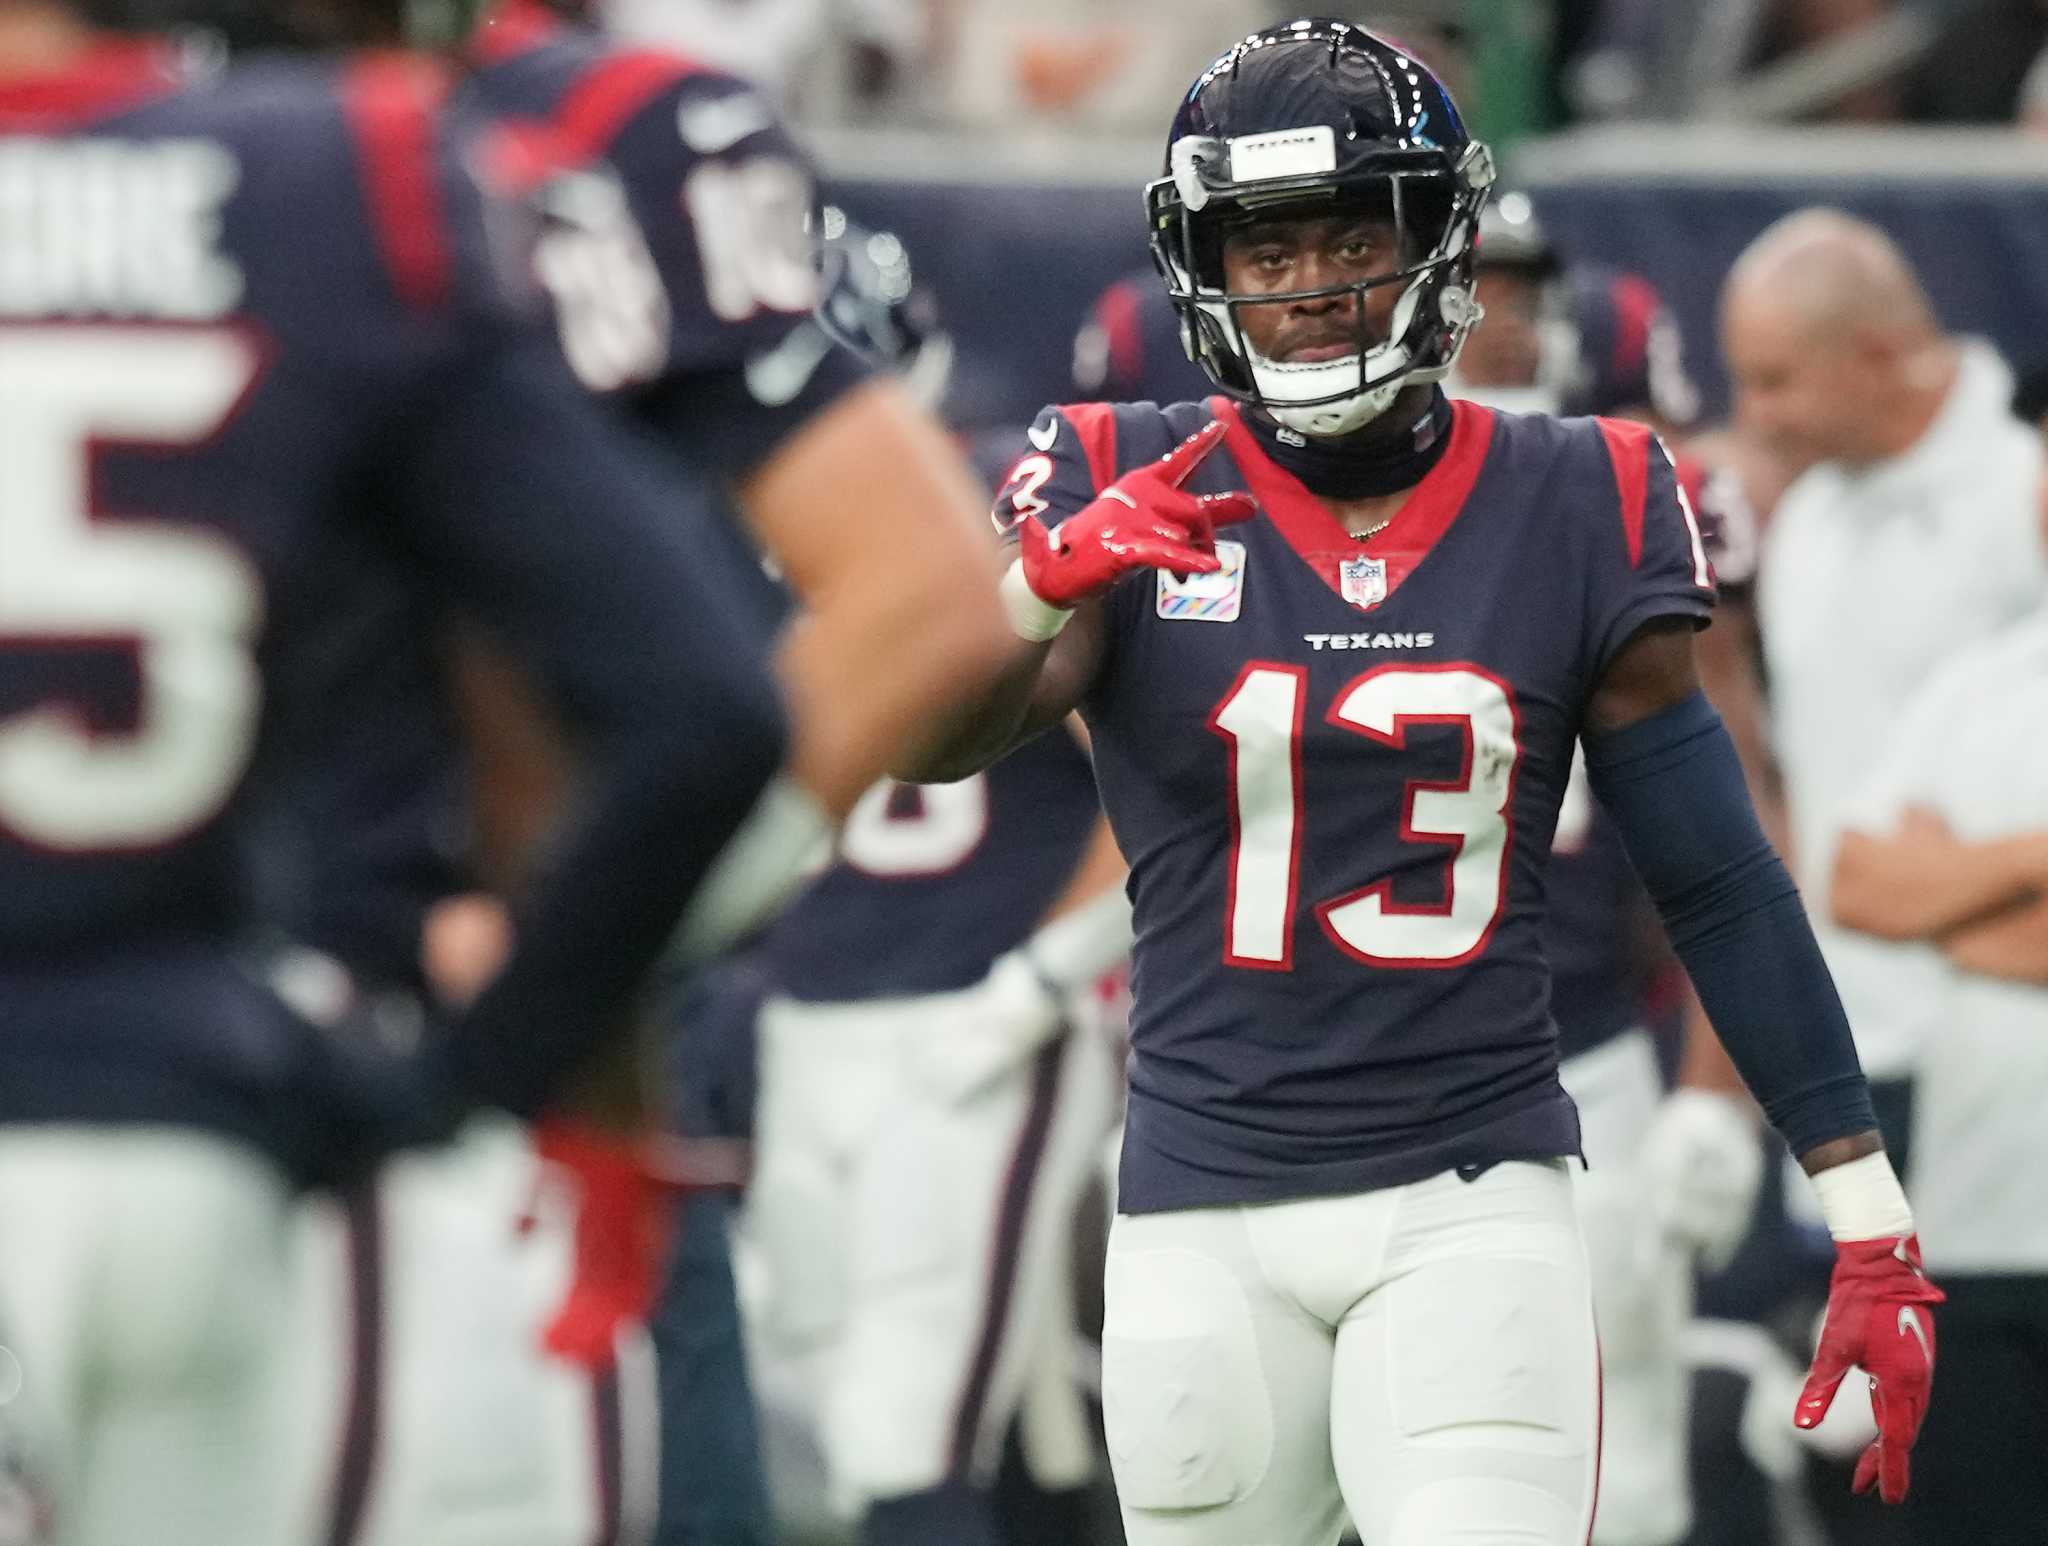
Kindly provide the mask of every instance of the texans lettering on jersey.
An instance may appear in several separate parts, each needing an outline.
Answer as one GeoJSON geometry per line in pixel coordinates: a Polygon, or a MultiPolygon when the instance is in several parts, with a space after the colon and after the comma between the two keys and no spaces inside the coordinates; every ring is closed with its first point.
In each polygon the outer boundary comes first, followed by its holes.
{"type": "Polygon", "coordinates": [[[1700,535],[1661,446],[1637,424],[1499,414],[1456,403],[1449,448],[1385,530],[1360,542],[1257,444],[1233,403],[1089,405],[1046,410],[997,501],[997,523],[1060,522],[1123,472],[1161,455],[1214,416],[1227,424],[1225,443],[1188,481],[1192,492],[1250,491],[1261,514],[1226,531],[1228,584],[1187,587],[1150,572],[1127,577],[1105,599],[1105,664],[1084,701],[1103,804],[1131,866],[1136,932],[1131,1090],[1119,1202],[1132,1212],[1267,1200],[1395,1185],[1459,1165],[1577,1152],[1577,1118],[1561,1088],[1541,938],[1545,864],[1586,702],[1613,657],[1645,623],[1668,614],[1704,621],[1715,593],[1700,535]]]}
{"type": "Polygon", "coordinates": [[[811,168],[768,103],[744,82],[667,52],[623,45],[588,27],[568,22],[537,0],[498,0],[478,30],[470,91],[482,110],[525,132],[543,222],[536,269],[555,306],[565,355],[587,387],[625,399],[638,417],[686,436],[695,456],[736,477],[750,472],[786,434],[867,376],[867,368],[811,319],[820,287],[808,222],[815,201],[811,168]]]}

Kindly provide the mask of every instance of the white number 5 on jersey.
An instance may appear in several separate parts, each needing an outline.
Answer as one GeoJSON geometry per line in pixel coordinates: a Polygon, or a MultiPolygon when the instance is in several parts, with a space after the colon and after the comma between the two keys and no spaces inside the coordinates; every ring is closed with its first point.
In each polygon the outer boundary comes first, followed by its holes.
{"type": "Polygon", "coordinates": [[[254,345],[229,329],[33,325],[0,327],[0,660],[12,649],[132,642],[141,681],[135,728],[110,732],[90,725],[73,705],[51,700],[0,719],[0,827],[40,847],[73,852],[154,846],[172,841],[216,814],[236,786],[254,745],[261,682],[251,652],[263,613],[259,577],[242,556],[203,528],[104,516],[93,508],[92,445],[101,440],[176,447],[202,442],[224,425],[259,371],[254,345]]]}

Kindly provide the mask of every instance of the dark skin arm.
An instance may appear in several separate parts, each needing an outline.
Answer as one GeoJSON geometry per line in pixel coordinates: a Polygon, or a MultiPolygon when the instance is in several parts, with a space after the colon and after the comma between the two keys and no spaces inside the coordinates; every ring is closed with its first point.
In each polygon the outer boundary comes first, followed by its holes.
{"type": "MultiPolygon", "coordinates": [[[[1657,619],[1643,628],[1617,653],[1600,683],[1596,687],[1586,713],[1586,729],[1595,733],[1610,733],[1638,723],[1689,698],[1700,686],[1693,644],[1694,628],[1688,619],[1657,619]]],[[[1819,1144],[1799,1155],[1800,1165],[1810,1175],[1882,1150],[1881,1135],[1874,1129],[1819,1144]]]]}

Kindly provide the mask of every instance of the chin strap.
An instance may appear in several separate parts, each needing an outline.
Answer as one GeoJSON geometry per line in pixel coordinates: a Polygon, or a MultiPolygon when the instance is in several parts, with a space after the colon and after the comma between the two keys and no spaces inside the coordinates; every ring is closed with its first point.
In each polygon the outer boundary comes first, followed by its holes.
{"type": "Polygon", "coordinates": [[[1403,430],[1383,418],[1348,436],[1313,439],[1282,428],[1259,410],[1247,409],[1243,421],[1269,457],[1300,480],[1312,493],[1324,498],[1351,499],[1377,497],[1414,486],[1437,464],[1448,448],[1453,418],[1450,402],[1440,389],[1432,389],[1426,410],[1403,430]]]}

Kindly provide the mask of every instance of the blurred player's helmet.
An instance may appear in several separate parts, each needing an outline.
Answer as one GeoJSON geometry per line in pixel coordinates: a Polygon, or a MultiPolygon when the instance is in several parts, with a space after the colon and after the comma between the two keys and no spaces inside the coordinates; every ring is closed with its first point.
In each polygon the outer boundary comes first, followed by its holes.
{"type": "Polygon", "coordinates": [[[1572,270],[1568,278],[1569,350],[1552,367],[1564,414],[1646,416],[1673,428],[1685,428],[1701,416],[1700,392],[1685,367],[1682,332],[1656,288],[1640,276],[1611,269],[1590,267],[1572,270]]]}
{"type": "Polygon", "coordinates": [[[1220,388],[1302,434],[1342,436],[1382,412],[1405,386],[1442,379],[1479,312],[1471,292],[1475,231],[1495,171],[1487,148],[1469,137],[1457,108],[1436,76],[1398,45],[1340,20],[1302,20],[1252,34],[1212,64],[1187,93],[1170,132],[1165,174],[1145,189],[1151,248],[1179,316],[1184,346],[1220,388]],[[1354,208],[1394,222],[1403,263],[1394,275],[1328,289],[1280,294],[1232,294],[1224,288],[1223,237],[1235,223],[1297,208],[1305,215],[1354,208]],[[1347,294],[1356,294],[1361,335],[1357,354],[1316,362],[1279,362],[1258,357],[1240,325],[1240,307],[1347,294]],[[1383,285],[1401,286],[1387,338],[1367,336],[1365,292],[1383,285]]]}
{"type": "Polygon", "coordinates": [[[1533,203],[1524,192],[1503,193],[1489,201],[1481,212],[1477,240],[1477,264],[1482,267],[1494,267],[1522,272],[1539,282],[1556,278],[1563,265],[1538,218],[1533,203]]]}
{"type": "Polygon", "coordinates": [[[853,221],[839,207],[827,205],[818,213],[819,257],[822,268],[821,300],[815,317],[828,334],[878,368],[899,376],[923,405],[936,410],[944,395],[953,362],[953,344],[940,322],[936,301],[915,279],[905,245],[892,233],[872,230],[853,221]]]}

